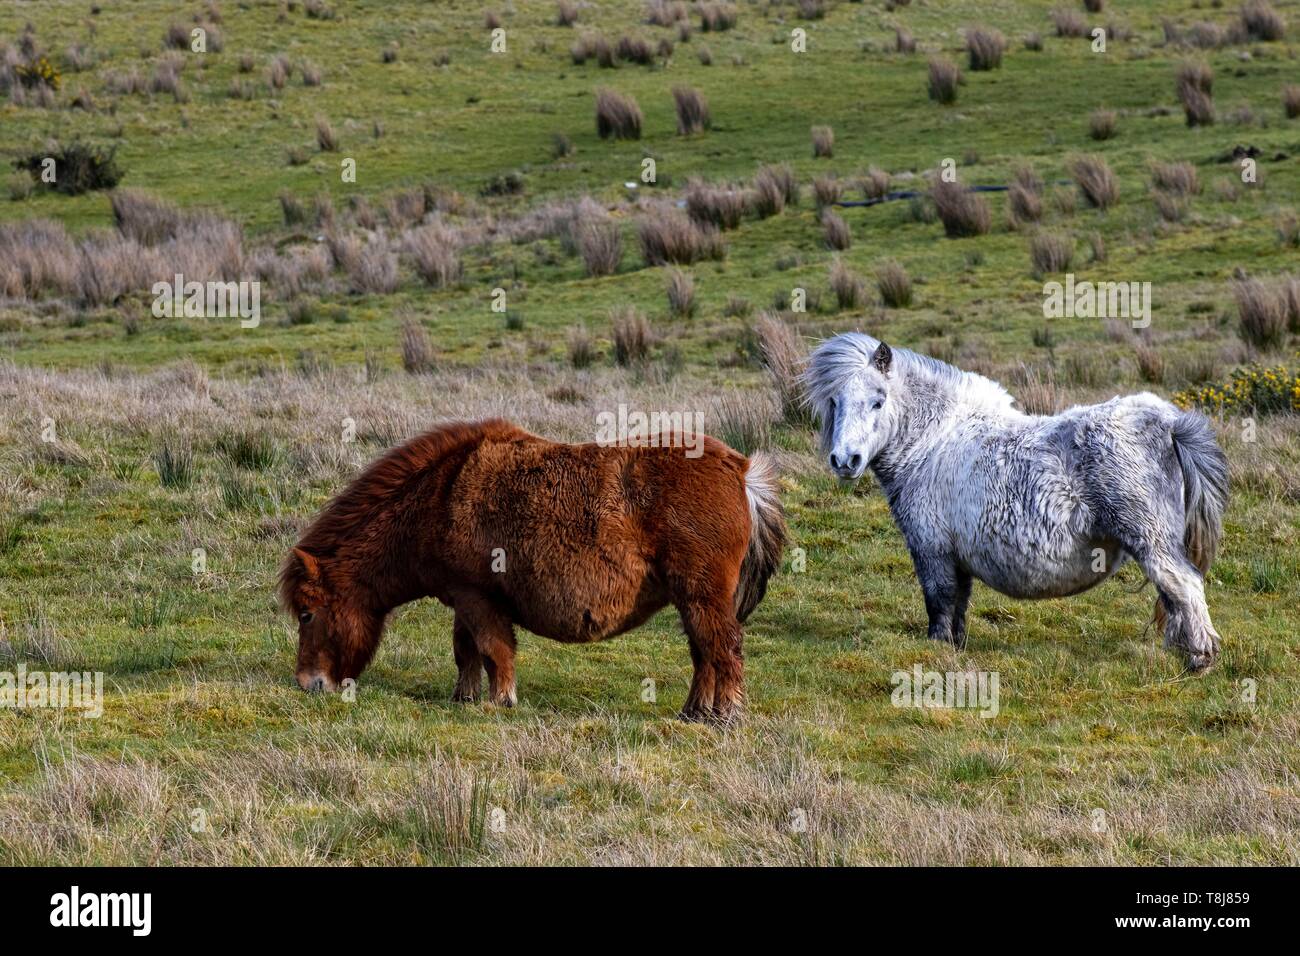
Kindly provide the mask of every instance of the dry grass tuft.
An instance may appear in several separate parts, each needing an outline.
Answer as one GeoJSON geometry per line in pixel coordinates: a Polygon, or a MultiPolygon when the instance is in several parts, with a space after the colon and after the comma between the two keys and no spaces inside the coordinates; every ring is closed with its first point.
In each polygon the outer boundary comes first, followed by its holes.
{"type": "Polygon", "coordinates": [[[680,86],[673,88],[672,94],[674,99],[677,118],[677,130],[679,135],[689,135],[703,132],[711,128],[712,122],[707,101],[699,91],[689,87],[680,86]]]}
{"type": "Polygon", "coordinates": [[[891,308],[907,308],[912,304],[913,292],[911,279],[905,268],[898,261],[890,259],[882,263],[876,271],[877,288],[885,306],[891,308]]]}
{"type": "Polygon", "coordinates": [[[824,242],[829,249],[840,251],[844,251],[851,247],[852,240],[851,231],[847,223],[843,218],[828,209],[822,211],[821,218],[824,242]]]}
{"type": "Polygon", "coordinates": [[[648,359],[654,339],[653,332],[647,318],[644,313],[632,306],[628,306],[612,310],[610,314],[611,326],[611,337],[614,357],[617,364],[624,367],[645,363],[648,359]]]}
{"type": "Polygon", "coordinates": [[[833,157],[834,135],[832,128],[828,126],[813,126],[810,131],[814,158],[829,158],[833,157]]]}
{"type": "Polygon", "coordinates": [[[965,39],[969,68],[973,71],[987,71],[1000,68],[1007,45],[1004,35],[999,31],[982,27],[972,27],[967,30],[965,39]]]}
{"type": "Polygon", "coordinates": [[[1094,111],[1089,117],[1089,137],[1097,141],[1105,141],[1111,139],[1116,135],[1118,122],[1118,115],[1116,111],[1103,109],[1094,111]]]}
{"type": "Polygon", "coordinates": [[[640,139],[643,119],[641,111],[633,98],[609,89],[602,89],[597,92],[596,101],[596,123],[598,135],[602,139],[640,139]]]}
{"type": "Polygon", "coordinates": [[[703,260],[723,258],[724,248],[720,233],[710,225],[701,225],[677,210],[656,210],[643,217],[638,224],[638,239],[646,265],[654,266],[668,264],[688,265],[703,260]]]}
{"type": "Polygon", "coordinates": [[[1073,259],[1074,243],[1070,236],[1050,233],[1039,233],[1030,239],[1030,255],[1035,276],[1040,277],[1045,274],[1060,273],[1067,272],[1073,259]]]}
{"type": "Polygon", "coordinates": [[[1240,337],[1246,342],[1258,349],[1269,350],[1279,346],[1285,341],[1290,310],[1288,285],[1270,286],[1258,279],[1248,278],[1235,281],[1233,290],[1238,312],[1240,337]]]}
{"type": "Polygon", "coordinates": [[[695,288],[694,279],[690,274],[678,269],[671,269],[668,273],[666,291],[671,314],[679,318],[689,318],[693,316],[696,309],[695,288]]]}
{"type": "Polygon", "coordinates": [[[1100,210],[1106,210],[1119,200],[1119,181],[1103,157],[1095,155],[1076,156],[1069,164],[1069,171],[1089,205],[1100,210]]]}
{"type": "Polygon", "coordinates": [[[1212,96],[1213,78],[1213,70],[1207,63],[1189,62],[1179,66],[1175,76],[1175,87],[1177,95],[1184,109],[1186,122],[1189,127],[1213,125],[1215,119],[1215,110],[1212,96]]]}
{"type": "Polygon", "coordinates": [[[928,93],[931,100],[944,105],[956,103],[958,87],[962,82],[961,71],[957,65],[948,60],[934,57],[928,61],[928,93]]]}
{"type": "Polygon", "coordinates": [[[937,177],[931,184],[930,194],[934,207],[948,237],[953,238],[978,236],[987,234],[991,227],[991,213],[988,203],[981,195],[971,192],[959,182],[949,182],[937,177]]]}

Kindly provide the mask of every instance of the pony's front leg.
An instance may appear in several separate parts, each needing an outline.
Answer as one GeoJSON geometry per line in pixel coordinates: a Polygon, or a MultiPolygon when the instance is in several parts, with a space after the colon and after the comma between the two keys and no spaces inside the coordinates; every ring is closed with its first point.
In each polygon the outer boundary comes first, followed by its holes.
{"type": "Polygon", "coordinates": [[[922,588],[928,617],[928,637],[933,640],[941,640],[962,647],[965,642],[965,611],[970,592],[970,577],[959,571],[952,559],[947,556],[914,554],[914,566],[922,588]]]}

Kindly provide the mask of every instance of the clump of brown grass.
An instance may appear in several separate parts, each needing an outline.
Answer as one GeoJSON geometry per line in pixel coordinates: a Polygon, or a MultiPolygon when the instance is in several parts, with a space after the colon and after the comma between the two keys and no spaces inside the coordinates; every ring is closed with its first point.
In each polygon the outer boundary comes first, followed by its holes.
{"type": "Polygon", "coordinates": [[[866,286],[862,279],[851,271],[838,256],[832,262],[829,279],[831,288],[840,309],[857,309],[864,305],[866,300],[866,286]]]}
{"type": "Polygon", "coordinates": [[[1196,169],[1190,162],[1151,162],[1152,186],[1157,189],[1173,195],[1182,196],[1194,195],[1200,192],[1200,186],[1196,169]]]}
{"type": "Polygon", "coordinates": [[[795,330],[778,314],[765,311],[755,323],[754,331],[758,340],[759,350],[776,392],[782,417],[787,422],[794,425],[806,425],[812,422],[810,407],[806,399],[806,388],[802,376],[806,361],[805,351],[795,330]]]}
{"type": "Polygon", "coordinates": [[[405,246],[415,271],[426,283],[435,288],[445,288],[459,281],[462,274],[462,268],[456,235],[449,229],[436,223],[418,228],[405,235],[405,246]]]}
{"type": "Polygon", "coordinates": [[[1241,26],[1249,37],[1261,42],[1278,41],[1284,38],[1287,24],[1267,0],[1246,0],[1242,7],[1240,16],[1241,26]]]}
{"type": "Polygon", "coordinates": [[[799,187],[793,171],[788,165],[765,166],[756,173],[752,186],[752,204],[755,212],[761,219],[780,213],[786,205],[798,205],[799,187]]]}
{"type": "Polygon", "coordinates": [[[1146,343],[1138,343],[1134,350],[1135,360],[1139,375],[1142,381],[1152,384],[1163,384],[1165,376],[1166,368],[1163,356],[1159,349],[1146,343]]]}
{"type": "Polygon", "coordinates": [[[571,0],[558,0],[557,4],[556,25],[563,27],[572,27],[579,19],[579,6],[571,0]]]}
{"type": "Polygon", "coordinates": [[[973,71],[989,71],[1000,67],[1006,47],[1006,40],[1002,33],[996,30],[978,26],[967,29],[965,38],[969,69],[973,71]]]}
{"type": "Polygon", "coordinates": [[[911,305],[913,298],[912,280],[906,270],[898,261],[891,259],[882,263],[876,270],[877,289],[885,306],[892,308],[905,308],[911,305]]]}
{"type": "Polygon", "coordinates": [[[397,288],[399,276],[397,257],[384,241],[376,240],[362,246],[348,273],[349,284],[352,291],[361,294],[389,294],[397,288]]]}
{"type": "Polygon", "coordinates": [[[1088,35],[1088,27],[1084,18],[1076,11],[1062,8],[1051,11],[1050,15],[1057,37],[1080,38],[1088,35]]]}
{"type": "Polygon", "coordinates": [[[567,351],[570,364],[577,369],[587,368],[595,362],[597,355],[595,344],[585,325],[575,325],[570,329],[567,338],[567,351]]]}
{"type": "Polygon", "coordinates": [[[1038,368],[1021,364],[1013,377],[1013,384],[1015,388],[1014,400],[1025,413],[1031,415],[1053,415],[1061,410],[1062,402],[1059,396],[1054,375],[1050,369],[1041,373],[1038,368]]]}
{"type": "Polygon", "coordinates": [[[859,184],[865,199],[881,199],[889,193],[891,184],[891,175],[886,171],[873,166],[859,180],[859,184]]]}
{"type": "Polygon", "coordinates": [[[337,136],[332,126],[326,118],[318,118],[316,122],[316,141],[321,151],[328,152],[338,151],[339,143],[337,136]]]}
{"type": "Polygon", "coordinates": [[[643,217],[638,224],[638,239],[645,262],[651,266],[669,264],[688,265],[698,261],[722,258],[724,248],[719,231],[710,225],[701,225],[679,211],[656,210],[643,217]]]}
{"type": "Polygon", "coordinates": [[[724,2],[705,2],[697,4],[697,11],[700,17],[700,24],[702,32],[720,32],[732,29],[736,26],[738,15],[737,9],[733,4],[724,2]]]}
{"type": "Polygon", "coordinates": [[[642,38],[624,35],[616,42],[615,53],[619,60],[648,66],[654,63],[654,53],[649,43],[642,38]]]}
{"type": "Polygon", "coordinates": [[[1035,276],[1039,277],[1046,274],[1067,272],[1073,259],[1074,247],[1073,239],[1067,235],[1047,233],[1039,233],[1031,238],[1029,246],[1032,265],[1035,276]]]}
{"type": "Polygon", "coordinates": [[[1212,95],[1213,71],[1207,63],[1189,62],[1181,65],[1175,74],[1175,86],[1177,95],[1184,109],[1186,122],[1189,127],[1213,125],[1215,118],[1215,111],[1212,95]]]}
{"type": "Polygon", "coordinates": [[[958,87],[962,81],[960,67],[948,60],[932,56],[928,62],[928,94],[931,99],[940,104],[953,104],[957,98],[958,87]]]}
{"type": "Polygon", "coordinates": [[[832,175],[814,177],[812,182],[814,202],[817,209],[820,210],[825,207],[832,206],[840,201],[843,189],[842,182],[832,175]]]}
{"type": "Polygon", "coordinates": [[[689,318],[694,315],[696,306],[694,278],[689,274],[679,269],[673,269],[668,272],[666,291],[671,314],[680,318],[689,318]]]}
{"type": "Polygon", "coordinates": [[[176,206],[162,199],[138,190],[119,189],[113,191],[109,197],[115,226],[122,235],[145,245],[154,245],[176,236],[186,218],[176,206]]]}
{"type": "Polygon", "coordinates": [[[583,260],[587,275],[592,276],[612,275],[616,272],[622,258],[623,245],[622,232],[617,222],[607,216],[584,216],[573,224],[573,240],[579,254],[583,260]]]}
{"type": "Polygon", "coordinates": [[[834,136],[833,129],[828,126],[813,126],[810,131],[814,158],[829,158],[833,157],[834,136]]]}
{"type": "Polygon", "coordinates": [[[1116,203],[1119,197],[1119,185],[1116,177],[1103,157],[1093,155],[1085,155],[1074,158],[1069,165],[1069,171],[1089,205],[1104,211],[1116,203]]]}
{"type": "Polygon", "coordinates": [[[896,27],[895,32],[895,51],[904,54],[910,54],[915,53],[917,46],[916,42],[912,34],[902,27],[896,27]]]}
{"type": "Polygon", "coordinates": [[[409,374],[424,374],[432,371],[434,367],[433,349],[426,331],[421,323],[415,319],[409,318],[402,323],[400,334],[400,347],[403,367],[409,374]]]}
{"type": "Polygon", "coordinates": [[[851,231],[848,225],[843,218],[827,209],[822,212],[821,219],[824,241],[828,248],[837,251],[844,251],[850,248],[852,242],[851,231]]]}
{"type": "Polygon", "coordinates": [[[1008,189],[1008,208],[1014,225],[1024,222],[1036,222],[1041,219],[1043,210],[1042,200],[1044,185],[1040,176],[1028,164],[1016,167],[1013,180],[1008,189]]]}
{"type": "Polygon", "coordinates": [[[1287,287],[1272,287],[1257,279],[1247,278],[1234,282],[1234,296],[1238,311],[1240,337],[1249,344],[1262,350],[1268,350],[1283,344],[1288,326],[1289,311],[1288,292],[1287,287]]]}
{"type": "Polygon", "coordinates": [[[673,88],[672,93],[674,100],[677,118],[678,135],[690,135],[708,130],[712,124],[710,110],[706,99],[698,90],[688,87],[681,86],[673,88]]]}
{"type": "Polygon", "coordinates": [[[1282,100],[1284,112],[1288,119],[1294,119],[1300,116],[1300,86],[1292,85],[1285,85],[1282,91],[1282,100]]]}
{"type": "Polygon", "coordinates": [[[597,92],[596,101],[596,123],[598,135],[602,139],[640,139],[643,119],[642,112],[633,98],[609,89],[602,89],[597,92]]]}
{"type": "Polygon", "coordinates": [[[614,357],[617,364],[624,367],[643,363],[648,359],[654,338],[650,324],[644,313],[632,306],[625,306],[610,311],[611,335],[614,357]]]}
{"type": "Polygon", "coordinates": [[[991,226],[991,212],[988,204],[982,196],[971,192],[959,182],[952,182],[936,177],[931,185],[930,197],[947,236],[951,238],[969,237],[987,234],[991,226]]]}
{"type": "Polygon", "coordinates": [[[1114,137],[1117,131],[1118,117],[1117,111],[1102,109],[1093,112],[1089,119],[1089,135],[1093,140],[1100,141],[1108,140],[1114,137]]]}
{"type": "Polygon", "coordinates": [[[738,189],[711,185],[698,181],[689,182],[685,194],[687,214],[696,222],[711,225],[721,230],[735,229],[739,226],[748,205],[748,198],[744,192],[738,189]]]}
{"type": "Polygon", "coordinates": [[[646,5],[646,22],[654,26],[671,27],[678,22],[685,22],[688,18],[688,12],[685,4],[679,0],[650,0],[646,5]]]}

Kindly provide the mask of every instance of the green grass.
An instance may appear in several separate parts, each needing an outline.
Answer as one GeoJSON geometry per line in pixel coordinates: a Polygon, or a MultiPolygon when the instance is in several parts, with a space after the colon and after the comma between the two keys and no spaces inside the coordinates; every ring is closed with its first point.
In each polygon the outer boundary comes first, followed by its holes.
{"type": "MultiPolygon", "coordinates": [[[[691,674],[686,643],[671,611],[611,643],[575,648],[521,634],[517,709],[453,705],[449,611],[428,601],[399,610],[355,701],[304,696],[293,683],[296,631],[274,600],[277,567],[304,520],[382,447],[440,418],[505,413],[558,438],[588,439],[593,413],[621,403],[714,410],[716,399],[769,391],[751,328],[758,313],[799,286],[819,294],[820,310],[794,317],[806,337],[856,327],[1011,378],[1022,363],[1053,379],[1071,402],[1149,388],[1169,395],[1208,356],[1226,372],[1241,359],[1229,282],[1237,266],[1261,276],[1296,268],[1274,225],[1300,198],[1296,122],[1283,118],[1278,95],[1294,73],[1295,39],[1210,52],[1220,124],[1188,130],[1173,95],[1173,69],[1187,54],[1159,45],[1161,18],[1226,21],[1233,11],[1158,0],[1106,13],[1136,33],[1095,56],[1086,41],[1051,37],[1048,2],[842,3],[812,23],[742,5],[736,30],[679,41],[667,67],[572,65],[567,46],[582,33],[673,35],[643,23],[640,2],[605,3],[575,30],[555,27],[553,3],[514,0],[506,55],[491,55],[478,4],[358,0],[324,22],[265,3],[223,3],[225,49],[186,69],[189,102],[106,93],[105,71],[137,65],[148,77],[166,26],[198,12],[148,0],[89,16],[86,3],[0,9],[0,37],[13,37],[29,19],[51,53],[83,41],[101,55],[97,71],[64,76],[114,112],[1,107],[6,162],[59,137],[116,144],[125,184],[239,220],[249,246],[311,242],[315,227],[282,226],[279,195],[370,200],[425,183],[461,192],[473,209],[505,220],[545,201],[584,192],[619,208],[625,255],[616,275],[592,279],[556,239],[468,248],[459,285],[431,291],[406,271],[393,295],[326,294],[295,310],[272,298],[257,330],[230,321],[153,318],[146,294],[88,313],[69,303],[0,303],[0,429],[0,659],[106,673],[106,714],[96,721],[42,710],[0,711],[0,861],[130,863],[834,862],[1199,864],[1300,862],[1298,568],[1290,552],[1300,520],[1300,433],[1294,416],[1261,417],[1253,444],[1231,418],[1218,423],[1235,481],[1223,548],[1207,589],[1224,656],[1211,674],[1190,679],[1148,628],[1154,597],[1131,566],[1106,587],[1066,601],[1017,602],[977,585],[965,652],[925,642],[925,612],[906,549],[875,486],[843,489],[822,472],[808,429],[739,415],[724,423],[733,442],[782,448],[783,498],[803,571],[786,566],[746,628],[747,720],[726,732],[676,722],[691,674]],[[992,234],[953,241],[902,202],[841,211],[855,237],[842,261],[870,284],[883,261],[896,258],[914,279],[912,306],[836,312],[809,180],[884,167],[903,188],[952,157],[964,182],[1003,184],[1022,160],[1053,182],[1077,151],[1104,155],[1122,183],[1117,207],[1061,213],[1047,194],[1044,228],[1074,236],[1076,278],[1151,281],[1154,341],[1170,369],[1162,386],[1141,383],[1128,340],[1085,318],[1044,322],[1025,232],[1006,228],[1005,196],[992,194],[992,234]],[[724,260],[694,265],[696,316],[671,319],[661,270],[641,267],[625,182],[637,180],[644,156],[656,158],[660,184],[639,191],[674,197],[692,176],[746,181],[762,163],[790,162],[806,190],[802,205],[728,233],[724,260]],[[891,707],[891,672],[924,668],[999,672],[1000,715],[891,707]],[[925,94],[926,55],[959,57],[957,28],[977,22],[1002,30],[1011,42],[1001,70],[968,74],[954,107],[937,107],[925,94]],[[1204,187],[1182,224],[1160,224],[1146,184],[1151,159],[1193,161],[1204,187]],[[636,97],[646,117],[640,142],[600,142],[594,129],[593,90],[608,85],[636,97]],[[660,336],[648,364],[614,368],[608,312],[629,304],[646,312],[660,336]],[[706,94],[715,123],[705,135],[676,137],[670,88],[684,83],[706,94]],[[324,84],[267,94],[264,70],[274,52],[320,66],[324,84]],[[429,333],[438,370],[419,377],[401,373],[400,327],[413,318],[429,333]],[[1248,188],[1219,156],[1239,142],[1261,149],[1262,185],[1248,188]],[[568,329],[584,322],[599,352],[590,369],[569,368],[568,329]],[[1120,112],[1117,137],[1090,141],[1086,119],[1097,107],[1120,112]],[[808,126],[834,127],[834,159],[813,160],[808,126]],[[522,173],[523,196],[480,197],[493,178],[522,173]],[[337,154],[316,151],[315,119],[327,117],[342,141],[337,154]],[[891,53],[896,23],[918,38],[917,55],[891,53]],[[226,97],[234,78],[258,85],[251,102],[226,97]],[[809,54],[789,52],[792,27],[808,30],[809,54]],[[1087,262],[1089,234],[1104,238],[1107,260],[1087,262]],[[339,181],[342,158],[357,160],[357,183],[339,181]],[[58,444],[40,441],[44,416],[57,422],[58,444]],[[553,134],[568,136],[574,153],[554,158],[553,134]],[[1028,31],[1044,33],[1042,53],[1021,48],[1028,31]],[[1248,126],[1228,120],[1245,103],[1259,119],[1248,126]],[[753,304],[748,318],[726,314],[735,297],[753,304]],[[507,289],[508,313],[490,309],[496,287],[507,289]],[[796,809],[810,820],[806,834],[788,826],[796,809]],[[290,147],[308,149],[306,165],[288,164],[290,147]]],[[[53,217],[78,233],[112,226],[107,196],[0,199],[0,221],[53,217]]]]}

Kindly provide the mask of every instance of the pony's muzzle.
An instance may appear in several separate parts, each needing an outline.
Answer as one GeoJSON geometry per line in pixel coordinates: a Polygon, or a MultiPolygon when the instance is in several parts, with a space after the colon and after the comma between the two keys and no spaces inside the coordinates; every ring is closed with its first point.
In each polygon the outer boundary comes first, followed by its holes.
{"type": "Polygon", "coordinates": [[[333,692],[336,688],[335,683],[325,675],[319,673],[299,672],[295,677],[301,689],[310,693],[319,692],[333,692]]]}
{"type": "Polygon", "coordinates": [[[846,452],[842,454],[833,451],[829,457],[829,463],[832,470],[842,479],[855,479],[861,476],[865,467],[862,455],[857,453],[850,454],[846,452]]]}

